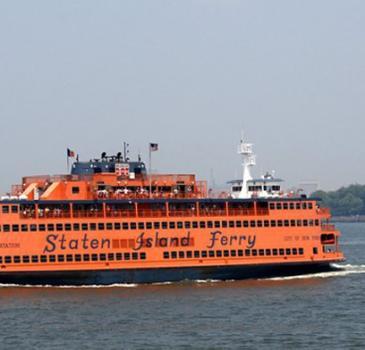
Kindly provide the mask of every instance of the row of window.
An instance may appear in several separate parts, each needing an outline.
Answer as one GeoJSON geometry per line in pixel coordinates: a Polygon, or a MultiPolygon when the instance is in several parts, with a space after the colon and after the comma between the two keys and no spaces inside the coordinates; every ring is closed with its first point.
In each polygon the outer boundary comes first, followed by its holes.
{"type": "Polygon", "coordinates": [[[272,210],[289,210],[287,209],[294,210],[294,209],[298,210],[305,209],[303,210],[309,209],[313,209],[313,203],[311,202],[270,202],[269,207],[272,210]]]}
{"type": "Polygon", "coordinates": [[[80,231],[123,230],[168,229],[174,229],[209,228],[229,228],[268,227],[290,227],[313,226],[319,226],[320,223],[318,219],[308,219],[304,220],[247,220],[243,221],[239,220],[225,221],[191,221],[165,222],[130,222],[100,223],[96,223],[52,224],[37,224],[7,225],[7,224],[0,226],[0,231],[7,232],[34,232],[38,231],[42,232],[47,231],[80,231]]]}
{"type": "Polygon", "coordinates": [[[200,251],[196,250],[194,251],[175,251],[169,252],[167,251],[163,253],[163,258],[165,259],[204,258],[211,258],[232,257],[269,256],[281,256],[300,255],[304,254],[304,248],[277,248],[279,249],[273,248],[275,249],[250,249],[242,250],[244,249],[236,250],[206,250],[200,251]]]}
{"type": "MultiPolygon", "coordinates": [[[[283,209],[285,210],[289,209],[292,210],[297,209],[295,210],[306,209],[313,209],[313,202],[308,202],[304,201],[302,202],[270,202],[269,204],[269,208],[273,210],[275,209],[279,210],[283,209]]],[[[3,214],[14,213],[18,213],[19,211],[19,207],[15,205],[3,205],[2,208],[2,212],[3,214]]],[[[204,209],[204,204],[202,204],[202,209],[204,209]]]]}
{"type": "Polygon", "coordinates": [[[147,257],[145,252],[135,252],[129,253],[112,253],[90,254],[70,254],[48,255],[44,255],[8,256],[0,256],[0,264],[5,263],[5,264],[16,263],[14,264],[23,263],[56,263],[70,262],[109,261],[117,261],[142,260],[146,260],[147,257]]]}

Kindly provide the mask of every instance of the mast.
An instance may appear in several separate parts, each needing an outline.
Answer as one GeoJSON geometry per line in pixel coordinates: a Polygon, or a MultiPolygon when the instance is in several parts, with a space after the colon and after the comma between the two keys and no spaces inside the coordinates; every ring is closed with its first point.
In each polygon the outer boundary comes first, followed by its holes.
{"type": "Polygon", "coordinates": [[[247,182],[252,179],[251,170],[252,167],[256,165],[256,157],[252,149],[253,144],[244,142],[243,133],[241,139],[240,144],[238,147],[238,152],[242,157],[242,165],[243,169],[242,182],[242,188],[240,193],[239,194],[238,198],[249,198],[247,182]]]}

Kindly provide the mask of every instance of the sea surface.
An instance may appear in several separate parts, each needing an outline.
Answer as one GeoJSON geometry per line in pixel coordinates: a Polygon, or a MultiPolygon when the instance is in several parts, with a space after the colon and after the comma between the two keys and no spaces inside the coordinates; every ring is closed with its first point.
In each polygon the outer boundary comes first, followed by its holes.
{"type": "Polygon", "coordinates": [[[197,349],[365,349],[365,223],[347,224],[337,224],[342,232],[342,246],[347,258],[340,271],[284,278],[240,281],[203,281],[150,285],[117,285],[109,287],[94,286],[90,287],[41,287],[0,286],[0,349],[197,349]]]}

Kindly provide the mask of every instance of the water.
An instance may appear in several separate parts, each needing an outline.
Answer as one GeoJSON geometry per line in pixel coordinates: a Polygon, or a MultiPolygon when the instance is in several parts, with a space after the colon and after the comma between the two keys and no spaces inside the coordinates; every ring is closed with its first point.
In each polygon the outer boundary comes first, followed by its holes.
{"type": "Polygon", "coordinates": [[[79,288],[0,286],[0,349],[192,349],[365,349],[365,224],[338,224],[342,232],[342,247],[348,259],[340,271],[292,277],[244,281],[200,281],[170,284],[144,285],[118,285],[110,287],[98,286],[79,288]]]}

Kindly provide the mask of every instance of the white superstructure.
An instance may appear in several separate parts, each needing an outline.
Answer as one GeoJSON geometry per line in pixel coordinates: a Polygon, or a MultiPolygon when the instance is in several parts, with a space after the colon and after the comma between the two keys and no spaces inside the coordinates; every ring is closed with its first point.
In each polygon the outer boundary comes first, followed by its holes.
{"type": "Polygon", "coordinates": [[[244,199],[256,197],[260,198],[277,197],[283,195],[281,187],[281,183],[283,180],[275,178],[271,173],[267,173],[260,178],[255,179],[252,177],[251,170],[256,164],[256,157],[253,151],[253,144],[244,142],[243,136],[238,147],[238,152],[242,157],[242,169],[243,167],[242,179],[230,181],[231,187],[231,192],[230,194],[232,198],[237,198],[244,199]]]}

